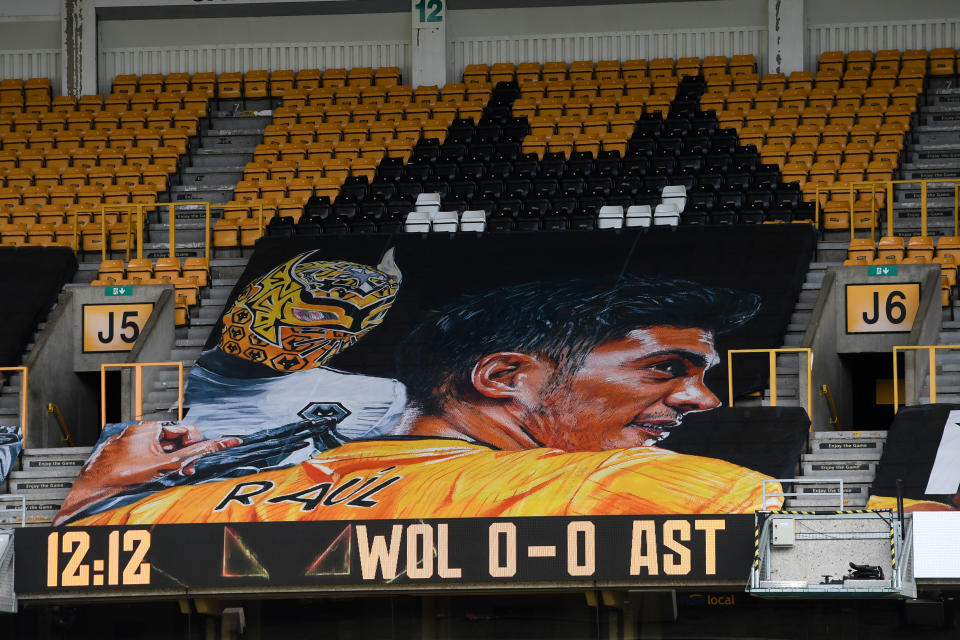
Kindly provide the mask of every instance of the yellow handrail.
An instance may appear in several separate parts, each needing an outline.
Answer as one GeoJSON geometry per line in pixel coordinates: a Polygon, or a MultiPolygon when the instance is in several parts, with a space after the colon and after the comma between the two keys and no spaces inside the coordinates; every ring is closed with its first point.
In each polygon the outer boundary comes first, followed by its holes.
{"type": "Polygon", "coordinates": [[[812,418],[812,350],[808,348],[792,348],[787,347],[771,349],[734,349],[728,350],[728,406],[733,407],[733,354],[765,353],[769,355],[769,372],[771,401],[770,406],[777,406],[777,391],[776,356],[780,353],[805,353],[807,362],[807,388],[806,411],[812,418]]]}
{"type": "Polygon", "coordinates": [[[10,366],[8,367],[0,367],[0,372],[6,371],[17,372],[22,372],[22,377],[20,391],[20,426],[24,451],[27,447],[27,432],[28,410],[28,367],[24,366],[10,366]]]}
{"type": "MultiPolygon", "coordinates": [[[[904,184],[919,184],[921,188],[921,235],[926,236],[928,229],[928,207],[927,203],[928,187],[930,183],[945,183],[954,185],[954,235],[960,235],[960,178],[930,178],[926,179],[913,179],[844,182],[828,185],[817,183],[814,190],[815,194],[815,225],[819,230],[820,204],[820,193],[843,192],[850,194],[850,205],[851,219],[853,214],[853,195],[854,191],[860,192],[860,187],[870,186],[872,193],[876,194],[876,187],[884,187],[886,194],[886,208],[887,212],[886,229],[886,236],[894,236],[893,193],[893,185],[904,184]]],[[[853,219],[850,220],[851,240],[854,236],[853,219]]],[[[876,205],[874,196],[873,201],[874,209],[876,205]]]]}
{"type": "Polygon", "coordinates": [[[136,409],[134,418],[138,421],[142,419],[143,392],[142,387],[142,371],[143,367],[174,366],[178,368],[178,404],[177,408],[178,420],[183,420],[183,362],[174,362],[114,363],[101,363],[101,410],[102,426],[106,426],[106,368],[134,368],[134,379],[135,397],[134,401],[136,409]]]}
{"type": "Polygon", "coordinates": [[[61,438],[61,442],[70,446],[76,446],[73,441],[71,433],[67,427],[61,411],[60,410],[58,405],[54,403],[48,403],[47,408],[47,414],[53,414],[56,418],[63,434],[61,438]]]}
{"type": "MultiPolygon", "coordinates": [[[[183,206],[203,205],[205,209],[204,248],[204,256],[209,263],[211,250],[211,203],[206,201],[181,201],[183,202],[160,203],[156,202],[144,203],[105,203],[96,208],[84,209],[76,209],[72,212],[73,220],[73,236],[72,247],[76,254],[80,252],[81,245],[79,229],[79,215],[89,213],[100,217],[101,255],[102,261],[107,258],[106,212],[111,211],[127,211],[136,216],[136,248],[137,258],[143,258],[143,231],[146,209],[168,206],[170,220],[168,234],[169,256],[176,257],[176,207],[183,206]]],[[[126,260],[130,259],[131,218],[127,218],[127,227],[126,260]]],[[[259,224],[262,235],[263,221],[263,212],[261,203],[259,224]]]]}
{"type": "Polygon", "coordinates": [[[899,398],[898,385],[899,373],[897,356],[898,351],[917,350],[927,350],[929,361],[930,399],[930,404],[936,404],[936,351],[946,349],[960,349],[960,345],[901,345],[892,347],[893,363],[893,384],[894,412],[898,413],[899,398]]]}

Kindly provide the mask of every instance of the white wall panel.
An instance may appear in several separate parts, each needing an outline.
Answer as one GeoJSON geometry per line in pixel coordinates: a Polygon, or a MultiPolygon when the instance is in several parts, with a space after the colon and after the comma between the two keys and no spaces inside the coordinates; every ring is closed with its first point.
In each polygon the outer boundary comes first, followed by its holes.
{"type": "Polygon", "coordinates": [[[884,49],[930,49],[938,47],[960,48],[960,15],[955,17],[909,21],[885,22],[868,22],[844,24],[827,24],[807,25],[807,61],[808,69],[815,70],[820,54],[826,51],[845,51],[865,49],[874,51],[884,49]]]}
{"type": "Polygon", "coordinates": [[[100,51],[99,82],[101,92],[108,92],[113,79],[117,74],[133,74],[211,71],[216,73],[262,69],[290,69],[367,66],[371,67],[398,66],[406,79],[410,75],[410,46],[408,41],[390,41],[362,42],[227,44],[205,46],[106,48],[100,51]]]}
{"type": "Polygon", "coordinates": [[[61,68],[60,63],[60,49],[33,49],[35,50],[0,51],[0,79],[17,78],[46,77],[50,79],[55,93],[57,93],[60,85],[61,68]]]}
{"type": "Polygon", "coordinates": [[[765,69],[768,37],[766,26],[716,29],[637,31],[568,34],[559,33],[518,36],[459,38],[451,41],[450,81],[462,77],[463,70],[467,64],[509,62],[532,62],[643,58],[724,55],[755,54],[759,69],[765,69]]]}

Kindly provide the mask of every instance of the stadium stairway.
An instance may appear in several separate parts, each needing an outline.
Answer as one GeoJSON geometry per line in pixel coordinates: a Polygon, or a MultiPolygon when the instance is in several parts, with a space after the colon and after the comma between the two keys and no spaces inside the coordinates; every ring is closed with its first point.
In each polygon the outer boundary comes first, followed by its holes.
{"type": "MultiPolygon", "coordinates": [[[[271,115],[258,115],[253,111],[239,111],[239,103],[223,100],[210,100],[210,116],[201,121],[195,146],[191,146],[178,171],[171,179],[167,197],[170,202],[177,203],[177,253],[200,255],[204,240],[204,206],[190,206],[189,201],[209,202],[213,205],[223,205],[232,199],[237,182],[241,180],[245,165],[253,159],[255,147],[263,140],[264,129],[271,122],[271,115]]],[[[160,208],[156,221],[150,225],[150,237],[154,239],[169,238],[169,209],[160,208]]],[[[147,242],[144,247],[149,258],[168,255],[168,244],[164,242],[147,242]]],[[[239,256],[236,249],[220,250],[223,255],[239,256]]]]}
{"type": "MultiPolygon", "coordinates": [[[[26,498],[27,526],[46,526],[51,523],[84,462],[89,457],[92,447],[63,447],[59,448],[29,448],[21,455],[0,491],[7,494],[22,495],[26,498]]],[[[230,293],[246,264],[246,258],[216,258],[211,261],[211,282],[201,295],[198,306],[191,309],[191,320],[188,326],[177,327],[175,345],[171,350],[169,361],[183,361],[185,379],[219,317],[230,293]]],[[[147,390],[144,397],[143,415],[146,420],[176,420],[177,374],[173,368],[161,373],[154,388],[147,390]]],[[[12,375],[0,390],[0,414],[5,424],[17,424],[19,417],[20,376],[12,375]]],[[[20,502],[11,500],[0,500],[0,527],[20,525],[20,502]]],[[[96,274],[97,263],[81,263],[74,283],[88,283],[96,274]]],[[[27,346],[24,360],[29,354],[36,339],[27,346]]],[[[37,332],[43,331],[45,325],[41,323],[37,332]]]]}
{"type": "MultiPolygon", "coordinates": [[[[25,502],[27,526],[45,526],[51,523],[82,465],[90,454],[92,447],[30,449],[22,454],[0,489],[4,493],[24,496],[25,502]]],[[[19,374],[11,374],[0,389],[0,415],[4,424],[20,424],[20,398],[21,380],[19,374]]],[[[21,504],[19,500],[0,499],[0,527],[20,525],[21,504]]],[[[24,360],[28,357],[34,346],[36,338],[25,347],[24,360]]],[[[44,330],[46,323],[39,323],[37,335],[44,330]]],[[[75,277],[80,277],[80,270],[75,277]]]]}
{"type": "MultiPolygon", "coordinates": [[[[846,508],[858,508],[866,505],[886,437],[886,431],[811,431],[806,452],[801,456],[796,477],[812,480],[844,480],[844,503],[846,508]]],[[[810,321],[826,273],[829,268],[841,266],[846,254],[847,243],[833,239],[819,241],[815,258],[811,263],[785,334],[784,347],[799,347],[810,321]]],[[[836,491],[836,483],[821,483],[811,482],[787,487],[787,491],[796,491],[803,495],[786,499],[785,507],[791,509],[823,509],[837,504],[837,497],[828,493],[836,491]]],[[[788,353],[779,356],[777,362],[778,406],[802,406],[799,396],[799,355],[788,353]]],[[[764,393],[763,404],[769,404],[770,393],[768,388],[764,393]]],[[[960,364],[957,369],[960,376],[960,364]]]]}
{"type": "MultiPolygon", "coordinates": [[[[953,77],[945,78],[929,78],[927,90],[922,94],[913,125],[907,137],[898,177],[906,180],[960,177],[960,88],[953,77]]],[[[932,183],[928,188],[928,235],[953,235],[953,214],[954,186],[950,183],[932,183]]],[[[921,185],[895,185],[895,209],[898,213],[897,227],[899,235],[913,235],[919,233],[921,202],[921,185]]]]}
{"type": "MultiPolygon", "coordinates": [[[[242,112],[230,101],[211,101],[211,118],[202,121],[179,170],[171,179],[168,191],[159,195],[159,201],[181,203],[193,200],[221,204],[231,200],[233,190],[271,118],[242,112]]],[[[5,483],[4,492],[26,497],[27,526],[46,526],[51,522],[93,447],[27,449],[5,483]]],[[[198,305],[190,309],[190,323],[176,328],[176,341],[168,360],[183,362],[185,380],[219,318],[229,295],[248,261],[235,250],[220,250],[221,256],[210,260],[210,285],[202,290],[198,305]]],[[[154,388],[146,390],[143,409],[144,419],[167,420],[176,418],[177,373],[171,368],[160,375],[154,388]]],[[[203,255],[203,206],[177,206],[177,255],[203,255]]],[[[153,258],[169,255],[169,211],[162,206],[153,215],[147,231],[149,240],[144,244],[144,256],[153,258]]],[[[19,413],[19,379],[14,374],[0,390],[0,411],[5,423],[16,423],[19,413]]],[[[73,283],[86,284],[96,278],[100,258],[96,256],[84,256],[73,283]]],[[[20,501],[0,500],[0,526],[20,524],[20,501]]]]}

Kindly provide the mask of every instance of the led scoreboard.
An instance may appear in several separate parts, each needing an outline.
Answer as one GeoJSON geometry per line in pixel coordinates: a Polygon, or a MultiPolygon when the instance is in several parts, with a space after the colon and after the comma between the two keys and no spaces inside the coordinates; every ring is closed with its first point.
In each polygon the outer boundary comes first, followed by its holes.
{"type": "Polygon", "coordinates": [[[751,515],[651,516],[532,517],[504,519],[391,520],[159,525],[148,527],[80,527],[19,529],[16,534],[16,585],[19,594],[58,594],[154,590],[282,587],[318,590],[337,585],[500,582],[627,581],[741,580],[745,576],[753,554],[753,519],[751,515]]]}

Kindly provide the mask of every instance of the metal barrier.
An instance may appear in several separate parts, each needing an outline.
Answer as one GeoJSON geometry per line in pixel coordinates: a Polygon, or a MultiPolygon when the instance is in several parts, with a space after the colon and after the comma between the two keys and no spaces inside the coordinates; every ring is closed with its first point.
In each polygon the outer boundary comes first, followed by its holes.
{"type": "Polygon", "coordinates": [[[28,398],[28,367],[24,366],[12,366],[10,367],[0,367],[0,372],[9,371],[13,371],[22,373],[20,393],[20,426],[24,451],[27,445],[28,398]]]}
{"type": "Polygon", "coordinates": [[[823,496],[837,495],[839,499],[837,507],[838,512],[844,510],[844,482],[842,479],[826,478],[808,478],[762,479],[762,504],[764,510],[768,509],[768,499],[773,498],[788,498],[805,496],[809,497],[809,494],[805,494],[797,491],[787,492],[783,490],[783,485],[788,484],[794,485],[799,484],[837,484],[839,488],[837,492],[831,491],[816,495],[823,496]],[[780,492],[768,491],[767,484],[776,484],[780,486],[780,492]]]}
{"type": "Polygon", "coordinates": [[[54,403],[48,403],[47,408],[47,415],[51,414],[55,416],[60,427],[62,435],[60,442],[69,446],[76,446],[73,441],[71,433],[67,427],[61,411],[58,405],[54,403]]]}
{"type": "MultiPolygon", "coordinates": [[[[108,250],[106,215],[110,212],[128,212],[132,215],[127,216],[127,224],[126,261],[130,260],[130,240],[135,230],[136,234],[136,255],[138,259],[143,257],[143,230],[145,218],[145,210],[167,206],[170,220],[168,233],[169,257],[176,257],[176,207],[202,205],[205,211],[204,224],[204,256],[209,263],[211,255],[211,203],[204,201],[165,202],[104,204],[88,209],[75,209],[73,213],[72,247],[75,252],[79,253],[81,247],[79,223],[79,216],[87,213],[100,218],[101,259],[106,261],[108,250]],[[131,228],[135,220],[136,230],[131,228]]],[[[261,203],[259,215],[259,228],[262,235],[263,229],[263,209],[261,203]]]]}
{"type": "Polygon", "coordinates": [[[769,372],[771,401],[769,406],[777,406],[777,388],[776,357],[778,353],[805,353],[807,357],[807,390],[806,409],[808,416],[812,416],[812,350],[808,348],[801,348],[754,349],[734,349],[728,350],[728,406],[733,407],[733,354],[752,354],[765,353],[769,355],[769,372]]]}
{"type": "MultiPolygon", "coordinates": [[[[879,181],[855,181],[823,186],[819,183],[816,184],[815,195],[815,227],[820,229],[820,195],[834,192],[847,194],[849,198],[849,205],[850,221],[849,228],[852,241],[855,237],[856,226],[854,222],[855,200],[854,195],[864,191],[868,186],[871,196],[871,237],[875,234],[877,187],[885,187],[884,191],[879,192],[885,194],[887,203],[892,202],[892,189],[886,189],[888,183],[879,181]]],[[[889,205],[886,210],[891,211],[889,205]]],[[[888,226],[892,224],[888,219],[888,226]]]]}
{"type": "MultiPolygon", "coordinates": [[[[815,190],[815,227],[820,228],[820,193],[843,192],[849,193],[850,199],[851,225],[850,223],[851,240],[854,236],[854,226],[852,218],[854,207],[853,194],[861,191],[860,187],[870,186],[874,195],[877,187],[883,187],[883,191],[886,195],[886,236],[894,236],[894,219],[893,198],[894,185],[903,184],[921,185],[921,236],[927,236],[928,214],[927,200],[928,196],[928,188],[931,183],[938,184],[952,184],[954,193],[954,236],[960,235],[960,178],[932,178],[928,179],[873,181],[859,181],[829,185],[823,187],[818,183],[815,190]]],[[[875,194],[872,200],[875,213],[876,200],[875,194]]]]}
{"type": "Polygon", "coordinates": [[[894,412],[897,413],[899,405],[899,392],[898,385],[899,373],[897,356],[899,351],[908,351],[927,350],[929,361],[930,399],[930,404],[936,404],[936,351],[947,349],[960,349],[960,345],[903,345],[892,347],[893,363],[893,384],[894,412]]]}
{"type": "Polygon", "coordinates": [[[106,368],[134,368],[134,385],[135,393],[134,402],[136,410],[134,418],[138,421],[142,420],[143,387],[142,374],[142,368],[147,367],[174,366],[178,368],[178,403],[177,407],[178,421],[183,419],[183,362],[171,362],[133,363],[125,363],[101,364],[100,372],[101,402],[101,410],[102,426],[106,426],[106,368]]]}
{"type": "Polygon", "coordinates": [[[20,527],[26,527],[26,496],[22,494],[0,494],[0,501],[13,501],[15,500],[20,502],[21,511],[20,522],[20,527]]]}

